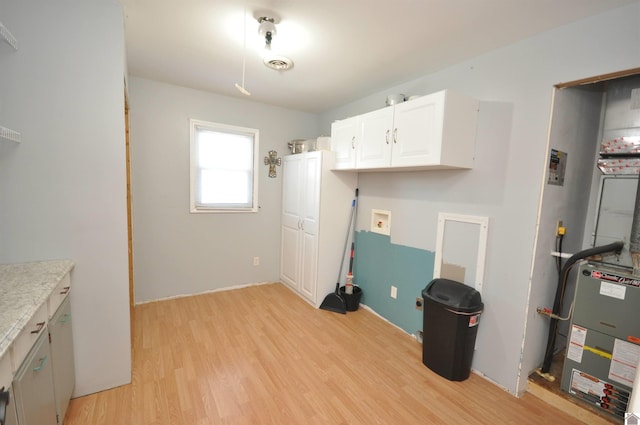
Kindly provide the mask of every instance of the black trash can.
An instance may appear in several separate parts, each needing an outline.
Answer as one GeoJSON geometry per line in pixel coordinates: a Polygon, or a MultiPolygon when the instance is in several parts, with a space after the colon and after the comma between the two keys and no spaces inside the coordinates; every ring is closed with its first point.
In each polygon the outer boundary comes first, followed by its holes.
{"type": "Polygon", "coordinates": [[[345,301],[347,311],[357,311],[359,307],[360,300],[362,295],[362,290],[359,286],[353,285],[353,294],[347,294],[344,286],[339,287],[340,295],[345,301]]]}
{"type": "Polygon", "coordinates": [[[480,293],[473,288],[462,283],[446,279],[439,278],[431,281],[422,291],[423,303],[423,363],[430,369],[441,376],[452,381],[463,381],[469,377],[479,321],[484,306],[482,302],[480,293]]]}

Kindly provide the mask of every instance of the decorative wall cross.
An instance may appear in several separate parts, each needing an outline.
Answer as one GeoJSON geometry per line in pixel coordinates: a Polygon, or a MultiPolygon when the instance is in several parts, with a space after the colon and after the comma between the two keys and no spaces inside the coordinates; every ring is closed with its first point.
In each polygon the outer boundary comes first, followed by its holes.
{"type": "Polygon", "coordinates": [[[281,167],[281,158],[277,157],[277,151],[272,150],[268,152],[268,155],[264,159],[264,164],[269,166],[269,170],[268,177],[273,178],[277,177],[276,170],[276,165],[281,167]]]}

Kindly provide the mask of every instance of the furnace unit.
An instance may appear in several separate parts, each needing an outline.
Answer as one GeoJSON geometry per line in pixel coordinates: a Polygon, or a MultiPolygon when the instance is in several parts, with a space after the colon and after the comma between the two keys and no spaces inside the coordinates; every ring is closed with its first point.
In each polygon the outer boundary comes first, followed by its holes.
{"type": "Polygon", "coordinates": [[[577,272],[572,318],[567,338],[568,342],[562,376],[561,389],[588,403],[595,405],[620,418],[624,418],[640,355],[640,278],[632,275],[632,262],[628,244],[634,215],[634,207],[638,181],[637,176],[603,175],[601,180],[594,234],[593,245],[597,246],[617,240],[625,242],[623,251],[617,256],[604,257],[601,262],[592,261],[580,265],[577,272]]]}
{"type": "Polygon", "coordinates": [[[575,295],[574,308],[562,377],[562,389],[572,395],[622,418],[626,410],[635,375],[637,363],[640,355],[640,280],[632,276],[629,269],[596,263],[585,263],[579,267],[575,295]]]}

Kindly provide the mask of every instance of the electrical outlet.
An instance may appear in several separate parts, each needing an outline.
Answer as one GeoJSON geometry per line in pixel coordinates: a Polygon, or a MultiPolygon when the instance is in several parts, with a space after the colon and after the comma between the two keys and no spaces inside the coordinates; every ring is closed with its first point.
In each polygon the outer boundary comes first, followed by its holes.
{"type": "Polygon", "coordinates": [[[391,286],[391,292],[390,294],[391,298],[396,299],[397,299],[397,287],[393,286],[391,286]]]}
{"type": "Polygon", "coordinates": [[[416,301],[415,306],[416,310],[422,311],[423,309],[423,302],[424,302],[423,298],[419,297],[416,297],[416,301]]]}
{"type": "Polygon", "coordinates": [[[257,257],[253,257],[253,266],[259,266],[260,264],[260,257],[256,256],[257,257]]]}

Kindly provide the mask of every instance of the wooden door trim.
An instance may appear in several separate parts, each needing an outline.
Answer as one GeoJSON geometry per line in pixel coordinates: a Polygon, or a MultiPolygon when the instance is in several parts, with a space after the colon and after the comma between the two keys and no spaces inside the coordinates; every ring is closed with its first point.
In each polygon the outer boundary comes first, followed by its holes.
{"type": "Polygon", "coordinates": [[[614,79],[627,77],[630,76],[640,74],[640,68],[633,68],[631,69],[604,74],[598,76],[581,79],[563,83],[559,83],[554,86],[559,89],[583,85],[597,83],[614,79]]]}

